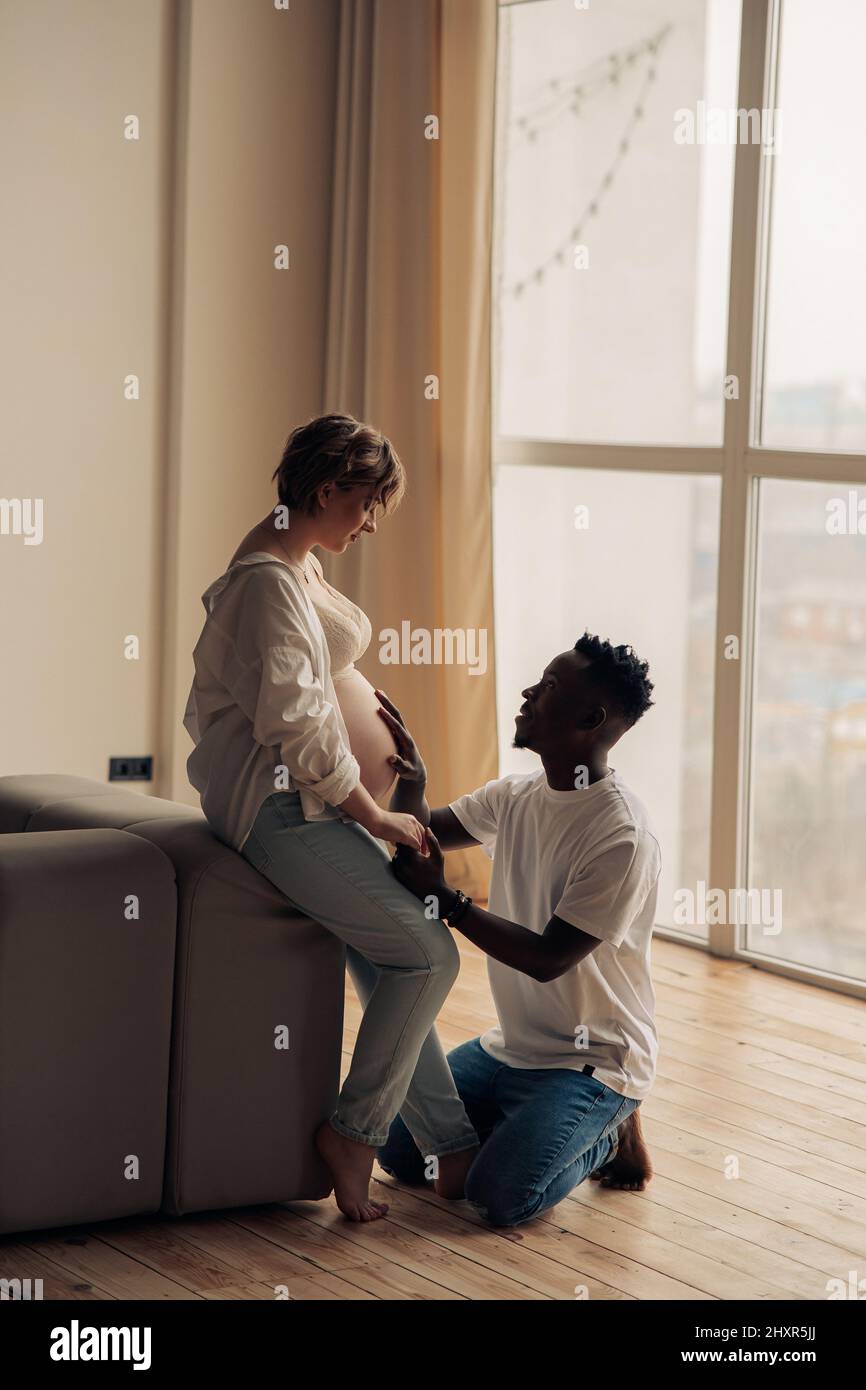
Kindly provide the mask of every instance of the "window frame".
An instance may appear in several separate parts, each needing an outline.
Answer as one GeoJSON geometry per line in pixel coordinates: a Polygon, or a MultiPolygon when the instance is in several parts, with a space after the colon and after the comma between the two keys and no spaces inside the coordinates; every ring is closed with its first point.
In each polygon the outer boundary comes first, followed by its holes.
{"type": "MultiPolygon", "coordinates": [[[[498,379],[494,369],[492,399],[492,459],[494,472],[507,466],[550,466],[713,475],[721,479],[711,783],[709,882],[727,892],[745,882],[749,802],[759,489],[761,478],[825,482],[866,486],[866,453],[764,448],[757,442],[762,388],[764,317],[773,163],[758,143],[735,145],[725,374],[738,379],[739,398],[725,401],[723,443],[719,446],[618,445],[557,441],[498,435],[498,379]],[[726,635],[740,635],[740,660],[722,660],[726,635]]],[[[742,0],[737,108],[774,109],[783,0],[742,0]]],[[[709,925],[707,941],[671,927],[656,927],[659,937],[688,944],[718,956],[741,959],[771,972],[866,999],[866,982],[782,960],[747,947],[745,926],[709,925]]],[[[492,340],[495,360],[499,331],[494,268],[492,340]]],[[[500,13],[512,4],[541,3],[545,0],[497,0],[500,13]]],[[[499,170],[494,170],[494,205],[498,208],[499,170]]]]}

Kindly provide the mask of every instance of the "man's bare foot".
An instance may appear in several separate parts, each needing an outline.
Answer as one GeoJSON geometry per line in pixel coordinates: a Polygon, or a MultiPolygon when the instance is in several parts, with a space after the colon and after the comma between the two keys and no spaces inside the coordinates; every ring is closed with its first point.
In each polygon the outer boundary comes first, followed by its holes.
{"type": "Polygon", "coordinates": [[[334,1193],[339,1209],[351,1220],[366,1222],[381,1218],[388,1212],[388,1205],[370,1200],[369,1187],[375,1151],[373,1146],[349,1139],[336,1131],[328,1120],[316,1131],[315,1142],[319,1153],[330,1170],[333,1179],[334,1193]]]}
{"type": "Polygon", "coordinates": [[[438,1175],[432,1183],[437,1194],[451,1200],[458,1200],[464,1197],[465,1179],[479,1151],[479,1145],[475,1144],[470,1148],[438,1156],[438,1175]]]}
{"type": "Polygon", "coordinates": [[[653,1176],[650,1158],[642,1132],[639,1108],[635,1108],[619,1128],[619,1148],[614,1158],[591,1175],[592,1180],[600,1182],[602,1186],[631,1191],[643,1191],[653,1176]]]}

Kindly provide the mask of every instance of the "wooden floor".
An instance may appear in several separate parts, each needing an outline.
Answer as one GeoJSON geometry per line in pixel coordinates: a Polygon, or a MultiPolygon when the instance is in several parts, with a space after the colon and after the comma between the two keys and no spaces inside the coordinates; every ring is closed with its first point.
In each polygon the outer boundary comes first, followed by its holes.
{"type": "MultiPolygon", "coordinates": [[[[429,1299],[512,1300],[575,1299],[752,1300],[827,1299],[827,1280],[844,1280],[866,1263],[866,1004],[658,940],[653,949],[661,1055],[656,1085],[641,1111],[657,1174],[645,1194],[616,1193],[587,1182],[543,1218],[505,1234],[487,1229],[464,1203],[448,1203],[424,1192],[401,1190],[379,1173],[380,1191],[392,1205],[386,1220],[358,1227],[343,1220],[332,1201],[295,1203],[173,1220],[149,1218],[0,1239],[0,1277],[22,1272],[43,1280],[45,1299],[274,1299],[276,1285],[287,1285],[290,1299],[429,1299]]],[[[461,942],[463,969],[439,1022],[446,1047],[476,1035],[492,1021],[483,956],[461,942]]],[[[360,1009],[350,988],[345,1047],[351,1049],[360,1009]]]]}

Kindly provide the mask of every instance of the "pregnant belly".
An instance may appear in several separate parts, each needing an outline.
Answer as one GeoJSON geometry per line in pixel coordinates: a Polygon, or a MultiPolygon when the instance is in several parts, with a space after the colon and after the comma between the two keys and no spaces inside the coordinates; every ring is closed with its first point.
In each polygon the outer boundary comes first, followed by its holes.
{"type": "Polygon", "coordinates": [[[351,750],[360,765],[361,782],[375,800],[381,801],[390,790],[396,775],[386,760],[397,751],[392,735],[378,712],[379,703],[372,686],[353,666],[346,671],[333,674],[334,687],[348,734],[351,750]]]}

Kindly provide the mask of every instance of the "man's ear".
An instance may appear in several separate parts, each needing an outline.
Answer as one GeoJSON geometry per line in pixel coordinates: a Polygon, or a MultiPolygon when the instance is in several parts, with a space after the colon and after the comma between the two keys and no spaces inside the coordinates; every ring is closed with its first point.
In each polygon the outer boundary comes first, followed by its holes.
{"type": "Polygon", "coordinates": [[[600,729],[607,721],[608,716],[605,706],[597,706],[590,714],[587,719],[586,726],[587,730],[594,732],[600,729]]]}

